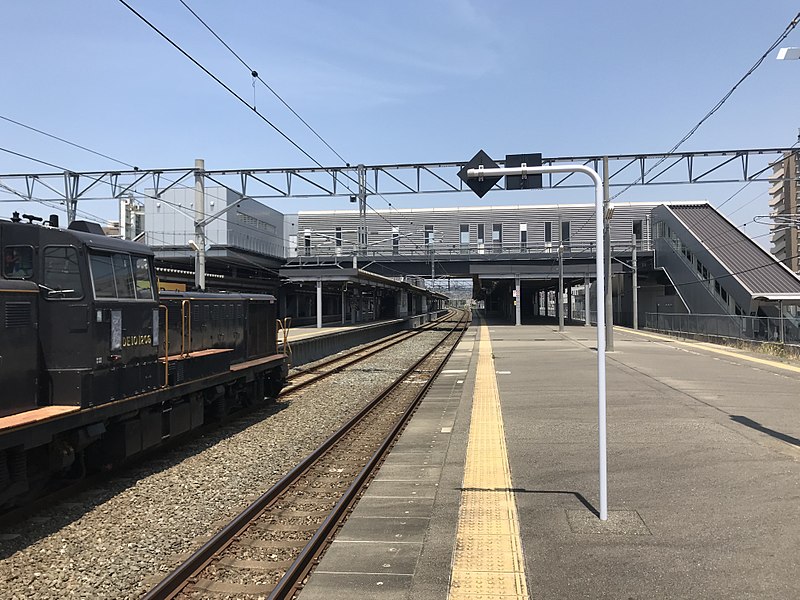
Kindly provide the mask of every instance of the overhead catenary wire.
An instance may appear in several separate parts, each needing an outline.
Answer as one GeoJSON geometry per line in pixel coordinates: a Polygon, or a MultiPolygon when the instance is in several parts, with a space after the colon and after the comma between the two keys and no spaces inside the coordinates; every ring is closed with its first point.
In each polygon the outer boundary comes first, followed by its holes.
{"type": "Polygon", "coordinates": [[[668,156],[674,152],[693,136],[700,127],[712,116],[719,110],[745,80],[752,75],[755,71],[764,61],[786,38],[797,25],[800,21],[800,12],[798,12],[789,23],[784,30],[778,37],[747,71],[717,103],[707,112],[705,116],[688,131],[666,154],[639,177],[634,182],[615,194],[611,199],[612,200],[624,193],[640,181],[644,183],[648,174],[650,173],[662,163],[667,160],[668,156]]]}
{"type": "MultiPolygon", "coordinates": [[[[326,140],[271,86],[263,79],[253,67],[249,64],[227,43],[222,38],[214,29],[191,8],[185,0],[178,0],[212,35],[246,68],[254,79],[259,81],[301,122],[334,154],[347,166],[351,164],[326,140]]],[[[372,190],[367,184],[367,188],[372,194],[377,195],[392,209],[399,213],[395,207],[381,194],[376,190],[372,190]]],[[[255,100],[252,106],[255,107],[255,100]]]]}
{"type": "MultiPolygon", "coordinates": [[[[327,170],[321,163],[284,132],[246,100],[196,59],[129,4],[126,0],[118,0],[124,6],[167,42],[239,101],[253,112],[293,146],[317,166],[322,169],[327,170]]],[[[376,211],[368,204],[366,205],[383,220],[392,225],[391,221],[376,211]]],[[[360,185],[353,177],[343,171],[343,175],[353,183],[360,185]]],[[[353,190],[344,183],[345,188],[354,196],[353,190]]],[[[391,208],[391,203],[384,199],[391,208]]]]}
{"type": "Polygon", "coordinates": [[[252,77],[260,82],[297,118],[334,154],[344,163],[348,163],[312,126],[285,101],[282,96],[262,78],[253,67],[246,62],[230,45],[225,42],[207,22],[203,19],[183,0],[178,0],[211,34],[244,66],[250,73],[252,77]]]}

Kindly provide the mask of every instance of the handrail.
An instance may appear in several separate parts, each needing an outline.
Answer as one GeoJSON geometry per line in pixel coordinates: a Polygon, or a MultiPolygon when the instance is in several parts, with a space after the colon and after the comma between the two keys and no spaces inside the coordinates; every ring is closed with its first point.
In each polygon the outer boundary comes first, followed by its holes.
{"type": "Polygon", "coordinates": [[[190,300],[186,299],[181,302],[181,356],[188,356],[191,351],[191,334],[192,330],[191,325],[191,305],[190,300]],[[187,339],[186,330],[187,321],[186,314],[188,312],[188,350],[186,347],[186,337],[187,339]],[[186,310],[187,305],[189,310],[187,311],[186,310]]]}
{"type": "Polygon", "coordinates": [[[292,359],[292,350],[289,341],[289,330],[291,325],[292,317],[288,316],[281,320],[276,318],[277,327],[276,334],[278,330],[283,332],[283,354],[288,357],[287,365],[291,365],[292,359]]]}
{"type": "Polygon", "coordinates": [[[163,308],[165,312],[164,323],[164,332],[165,352],[164,356],[165,364],[165,371],[164,382],[162,387],[166,387],[168,384],[169,344],[169,337],[168,308],[166,305],[160,304],[159,309],[163,308]]]}

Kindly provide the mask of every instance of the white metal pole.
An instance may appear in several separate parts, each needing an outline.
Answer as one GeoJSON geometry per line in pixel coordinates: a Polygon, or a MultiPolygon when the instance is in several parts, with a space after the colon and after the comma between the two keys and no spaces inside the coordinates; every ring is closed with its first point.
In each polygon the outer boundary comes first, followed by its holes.
{"type": "Polygon", "coordinates": [[[596,257],[597,292],[597,359],[598,381],[598,427],[599,449],[600,519],[605,521],[608,517],[607,500],[607,457],[606,434],[606,368],[605,293],[604,276],[605,256],[603,240],[604,228],[604,202],[603,181],[595,170],[587,166],[565,164],[556,166],[473,169],[467,170],[467,177],[474,178],[514,175],[528,175],[554,173],[583,173],[591,177],[595,185],[596,257]]]}
{"type": "Polygon", "coordinates": [[[521,280],[520,275],[515,275],[515,286],[516,296],[515,300],[516,326],[521,326],[521,280]]]}
{"type": "Polygon", "coordinates": [[[323,313],[322,308],[322,280],[318,279],[316,283],[316,314],[317,328],[322,328],[322,317],[323,313]]]}
{"type": "Polygon", "coordinates": [[[346,326],[346,314],[347,300],[345,286],[343,286],[341,292],[341,324],[346,326]]]}
{"type": "Polygon", "coordinates": [[[564,247],[561,243],[558,248],[559,264],[559,287],[557,295],[558,316],[559,322],[559,332],[564,332],[564,300],[563,261],[564,247]]]}
{"type": "Polygon", "coordinates": [[[637,253],[637,239],[635,234],[633,234],[632,259],[632,298],[633,304],[632,308],[633,316],[633,330],[639,330],[638,321],[638,276],[637,253]]]}

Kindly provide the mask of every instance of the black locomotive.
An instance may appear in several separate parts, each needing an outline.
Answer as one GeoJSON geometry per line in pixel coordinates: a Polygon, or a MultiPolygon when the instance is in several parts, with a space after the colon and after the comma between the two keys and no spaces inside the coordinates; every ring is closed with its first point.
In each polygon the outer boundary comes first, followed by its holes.
{"type": "Polygon", "coordinates": [[[260,295],[161,292],[157,290],[152,251],[145,245],[105,236],[99,225],[76,220],[66,229],[59,228],[55,216],[43,224],[33,223],[37,218],[25,214],[26,224],[17,215],[10,221],[0,221],[0,252],[3,262],[0,278],[0,507],[14,502],[55,475],[77,476],[90,469],[109,467],[235,408],[276,396],[287,378],[287,357],[277,352],[277,310],[274,296],[260,295]]]}

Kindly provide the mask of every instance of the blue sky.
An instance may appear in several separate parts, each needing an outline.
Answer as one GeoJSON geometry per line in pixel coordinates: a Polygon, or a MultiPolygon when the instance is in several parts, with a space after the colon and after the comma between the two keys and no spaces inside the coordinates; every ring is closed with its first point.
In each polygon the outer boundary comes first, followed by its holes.
{"type": "MultiPolygon", "coordinates": [[[[480,2],[463,0],[392,2],[222,2],[186,1],[349,162],[369,164],[467,160],[480,148],[497,157],[516,152],[541,152],[547,156],[656,152],[668,150],[721,98],[784,29],[799,8],[789,0],[751,1],[480,2]]],[[[0,50],[5,61],[1,114],[144,168],[191,167],[195,158],[204,157],[207,168],[310,166],[310,161],[137,19],[120,2],[92,0],[73,2],[32,0],[5,4],[0,50]]],[[[698,150],[791,146],[797,138],[796,98],[800,97],[800,62],[777,61],[771,56],[681,149],[698,150]]],[[[250,74],[175,0],[129,0],[132,5],[245,98],[253,99],[250,74]]],[[[80,171],[120,166],[0,120],[1,146],[80,171]]],[[[494,192],[480,201],[469,195],[402,198],[395,206],[591,201],[591,192],[582,189],[566,196],[544,191],[527,194],[494,192]]],[[[335,165],[341,162],[261,86],[256,89],[256,106],[322,164],[335,165]]],[[[631,188],[619,200],[726,200],[740,185],[631,188]]],[[[766,191],[766,184],[753,184],[724,207],[738,225],[768,211],[766,191]]],[[[295,200],[273,205],[280,211],[351,207],[345,198],[320,201],[295,200]]],[[[0,173],[50,171],[46,167],[0,152],[0,173]]],[[[114,202],[81,207],[114,219],[114,202]]],[[[783,44],[800,46],[800,27],[783,44]]],[[[13,206],[0,203],[0,216],[7,217],[13,206]]],[[[767,230],[751,224],[746,231],[759,235],[767,230]]]]}

